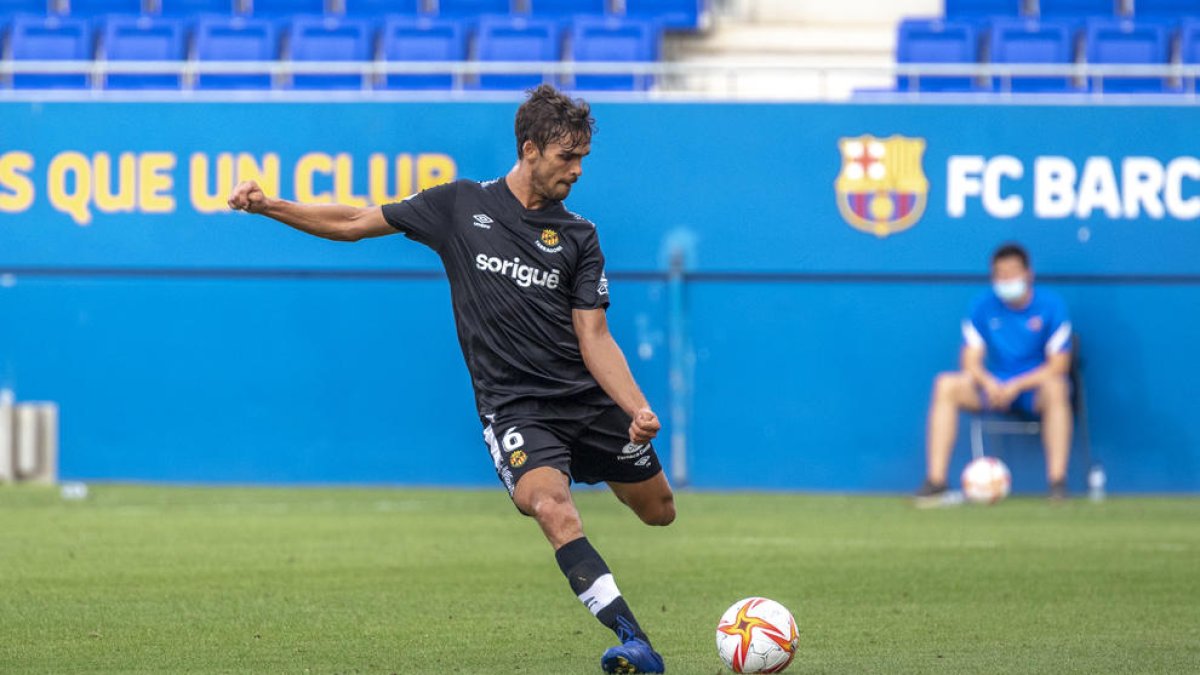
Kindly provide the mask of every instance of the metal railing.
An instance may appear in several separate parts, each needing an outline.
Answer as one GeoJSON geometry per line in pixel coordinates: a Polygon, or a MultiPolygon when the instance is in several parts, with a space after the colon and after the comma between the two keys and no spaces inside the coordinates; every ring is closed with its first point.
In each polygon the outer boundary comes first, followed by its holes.
{"type": "Polygon", "coordinates": [[[369,61],[349,62],[259,61],[32,61],[0,60],[0,96],[7,98],[82,98],[144,96],[159,98],[179,97],[180,92],[238,99],[269,94],[271,98],[310,97],[315,93],[288,89],[296,76],[359,76],[362,84],[358,89],[314,92],[321,95],[360,99],[444,96],[513,96],[520,92],[482,91],[475,85],[481,75],[532,75],[571,88],[577,76],[627,76],[640,82],[635,90],[602,93],[623,98],[663,98],[815,100],[840,100],[860,95],[872,98],[940,98],[946,94],[920,91],[921,79],[960,78],[975,80],[979,91],[961,91],[954,95],[1015,96],[1025,98],[1034,95],[1011,91],[1013,78],[1067,80],[1079,86],[1086,99],[1111,98],[1118,95],[1105,92],[1105,84],[1128,79],[1158,79],[1164,83],[1164,92],[1184,101],[1196,98],[1200,64],[1134,65],[1092,64],[913,64],[866,65],[850,62],[813,65],[774,61],[726,61],[719,63],[665,62],[532,62],[436,61],[404,62],[369,61]],[[86,75],[89,86],[82,90],[56,90],[12,89],[14,75],[86,75]],[[115,75],[179,76],[180,87],[156,92],[105,89],[106,78],[115,75]],[[272,82],[271,90],[226,91],[199,87],[201,76],[268,76],[272,82]],[[412,91],[388,86],[390,76],[434,76],[451,76],[449,89],[412,91]],[[897,81],[912,80],[902,91],[895,91],[897,81]]]}

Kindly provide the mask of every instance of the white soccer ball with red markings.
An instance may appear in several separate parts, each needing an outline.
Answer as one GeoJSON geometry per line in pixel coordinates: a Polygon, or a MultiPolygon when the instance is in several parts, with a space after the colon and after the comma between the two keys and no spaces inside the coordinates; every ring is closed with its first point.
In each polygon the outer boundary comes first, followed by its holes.
{"type": "Polygon", "coordinates": [[[1011,477],[1009,469],[1002,461],[994,457],[981,457],[969,463],[964,469],[962,475],[962,483],[964,496],[973,503],[992,504],[1000,501],[1007,497],[1011,489],[1011,477]]]}
{"type": "Polygon", "coordinates": [[[782,605],[772,600],[760,597],[751,597],[735,603],[722,616],[716,631],[716,642],[719,655],[728,667],[735,673],[779,673],[788,667],[792,661],[799,642],[797,626],[791,613],[782,605]]]}

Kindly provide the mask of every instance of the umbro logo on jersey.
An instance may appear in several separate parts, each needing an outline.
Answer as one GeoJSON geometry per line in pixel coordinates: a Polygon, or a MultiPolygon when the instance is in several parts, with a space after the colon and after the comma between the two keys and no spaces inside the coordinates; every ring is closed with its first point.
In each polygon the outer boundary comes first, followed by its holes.
{"type": "Polygon", "coordinates": [[[552,290],[556,289],[561,281],[558,269],[547,271],[521,263],[520,258],[515,258],[507,260],[481,253],[475,258],[476,268],[480,270],[499,274],[510,278],[520,287],[540,286],[552,290]]]}
{"type": "Polygon", "coordinates": [[[597,285],[597,295],[608,295],[608,281],[603,270],[601,276],[597,285]]]}
{"type": "Polygon", "coordinates": [[[483,229],[490,229],[492,225],[495,221],[485,214],[475,214],[473,217],[473,225],[483,229]]]}

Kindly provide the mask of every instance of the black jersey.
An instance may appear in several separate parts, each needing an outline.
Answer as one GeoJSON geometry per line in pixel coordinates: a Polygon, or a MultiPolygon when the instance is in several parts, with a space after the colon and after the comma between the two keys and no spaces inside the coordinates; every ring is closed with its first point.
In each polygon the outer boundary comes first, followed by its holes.
{"type": "Polygon", "coordinates": [[[513,195],[503,178],[482,183],[462,180],[426,190],[399,203],[382,206],[386,222],[409,238],[431,247],[441,258],[449,280],[459,340],[473,382],[479,413],[488,414],[519,399],[571,398],[586,403],[611,403],[583,363],[572,320],[572,310],[607,308],[609,300],[603,257],[594,224],[553,202],[538,210],[529,210],[513,195]]]}

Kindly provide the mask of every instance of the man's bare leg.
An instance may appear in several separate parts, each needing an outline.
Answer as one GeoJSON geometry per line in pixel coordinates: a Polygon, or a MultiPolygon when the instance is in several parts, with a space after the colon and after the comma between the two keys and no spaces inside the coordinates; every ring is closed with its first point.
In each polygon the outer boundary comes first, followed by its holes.
{"type": "Polygon", "coordinates": [[[978,411],[982,404],[979,394],[969,376],[962,372],[942,372],[935,379],[927,421],[927,480],[934,485],[946,485],[949,461],[957,436],[960,410],[978,411]]]}
{"type": "Polygon", "coordinates": [[[1048,380],[1039,388],[1035,398],[1035,406],[1042,419],[1042,436],[1046,454],[1047,476],[1049,482],[1052,486],[1065,481],[1069,458],[1073,427],[1073,413],[1071,408],[1069,384],[1066,377],[1056,377],[1048,380]]]}
{"type": "Polygon", "coordinates": [[[673,494],[664,472],[660,472],[654,476],[643,481],[633,483],[609,482],[609,487],[621,502],[629,506],[642,521],[648,525],[663,526],[670,525],[676,517],[673,494]]]}
{"type": "Polygon", "coordinates": [[[652,648],[649,641],[620,592],[606,563],[584,535],[581,520],[571,497],[569,479],[559,470],[549,467],[537,467],[520,477],[513,494],[513,501],[521,511],[535,519],[555,551],[555,557],[572,590],[589,611],[604,625],[614,632],[622,644],[607,651],[601,659],[606,672],[663,672],[662,658],[652,648]],[[641,664],[634,670],[619,670],[632,664],[641,664]]]}
{"type": "Polygon", "coordinates": [[[538,523],[547,539],[556,551],[567,543],[583,536],[582,522],[571,496],[568,477],[558,470],[550,467],[539,467],[530,471],[520,478],[514,491],[513,500],[521,512],[534,518],[538,523]]]}

